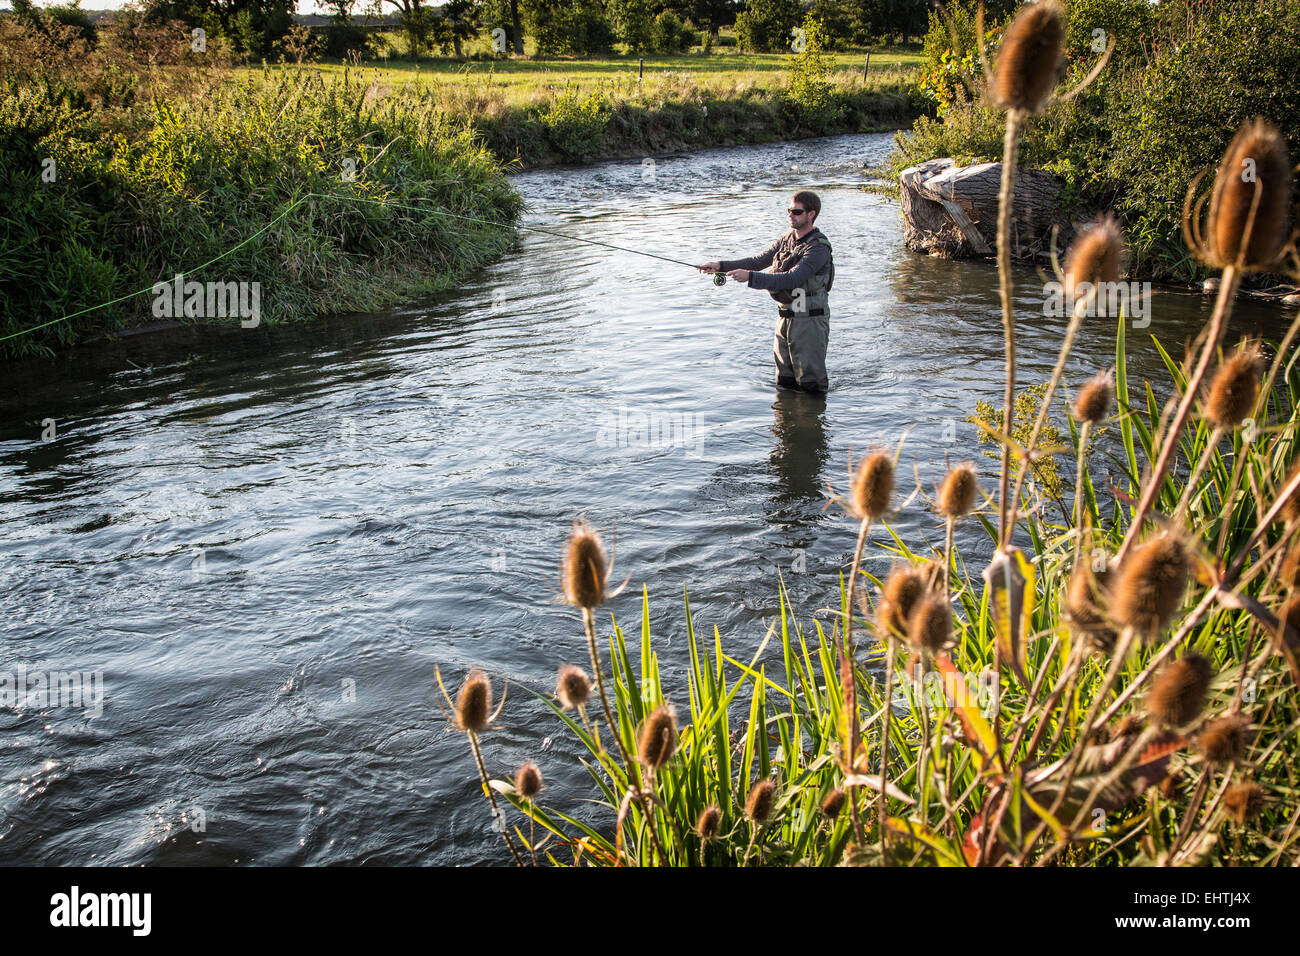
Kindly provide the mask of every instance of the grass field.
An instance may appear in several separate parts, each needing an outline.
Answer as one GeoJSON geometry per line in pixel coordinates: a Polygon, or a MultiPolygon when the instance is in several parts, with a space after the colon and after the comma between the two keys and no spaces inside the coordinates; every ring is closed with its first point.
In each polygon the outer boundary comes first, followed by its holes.
{"type": "MultiPolygon", "coordinates": [[[[706,54],[697,51],[689,54],[609,57],[587,59],[565,58],[542,59],[508,58],[489,60],[460,60],[450,57],[431,57],[413,61],[390,56],[365,61],[364,67],[377,70],[377,78],[383,84],[418,83],[436,87],[462,83],[472,88],[494,90],[505,105],[528,105],[569,84],[579,87],[633,90],[637,83],[639,59],[645,60],[642,85],[663,79],[675,85],[684,81],[709,95],[724,95],[738,89],[783,87],[794,57],[787,54],[758,54],[729,51],[706,54]]],[[[871,89],[908,79],[922,63],[919,47],[872,50],[867,80],[861,80],[866,49],[837,52],[834,82],[842,88],[871,89]]],[[[340,74],[350,66],[340,63],[321,63],[311,65],[325,74],[340,74]]]]}

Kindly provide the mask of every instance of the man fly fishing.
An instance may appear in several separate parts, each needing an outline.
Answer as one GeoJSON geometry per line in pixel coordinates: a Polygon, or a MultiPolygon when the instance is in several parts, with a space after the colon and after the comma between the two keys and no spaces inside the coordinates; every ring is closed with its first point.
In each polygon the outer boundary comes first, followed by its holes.
{"type": "Polygon", "coordinates": [[[830,243],[814,224],[822,206],[818,196],[812,192],[801,191],[794,194],[788,212],[791,229],[761,254],[746,259],[708,262],[695,268],[702,272],[726,273],[735,281],[744,282],[751,288],[766,290],[779,305],[774,344],[777,385],[817,394],[827,392],[828,380],[825,363],[829,333],[828,294],[833,283],[834,269],[830,243]]]}

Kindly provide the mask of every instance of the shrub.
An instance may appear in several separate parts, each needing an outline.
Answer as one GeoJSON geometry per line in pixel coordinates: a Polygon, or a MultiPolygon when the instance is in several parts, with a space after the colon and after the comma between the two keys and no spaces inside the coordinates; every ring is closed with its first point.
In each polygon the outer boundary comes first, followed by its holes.
{"type": "Polygon", "coordinates": [[[654,18],[650,34],[651,47],[657,53],[675,53],[686,52],[693,45],[695,34],[673,11],[663,10],[654,18]]]}
{"type": "Polygon", "coordinates": [[[794,28],[803,17],[798,0],[751,0],[737,17],[735,25],[736,36],[739,48],[744,51],[757,52],[785,52],[790,50],[794,28]]]}

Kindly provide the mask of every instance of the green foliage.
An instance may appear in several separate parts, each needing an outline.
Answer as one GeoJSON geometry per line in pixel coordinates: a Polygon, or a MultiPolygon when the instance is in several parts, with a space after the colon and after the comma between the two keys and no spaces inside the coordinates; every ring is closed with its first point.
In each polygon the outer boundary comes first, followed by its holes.
{"type": "Polygon", "coordinates": [[[599,0],[580,0],[560,5],[534,0],[524,8],[525,32],[534,38],[538,55],[544,56],[568,54],[582,56],[612,52],[615,36],[599,0]]]}
{"type": "MultiPolygon", "coordinates": [[[[1028,388],[1016,395],[1013,407],[1012,439],[1019,448],[1027,447],[1047,389],[1047,383],[1042,383],[1028,388]]],[[[984,455],[994,459],[1001,459],[1001,442],[991,433],[1001,433],[1003,429],[1003,409],[987,401],[977,401],[975,412],[968,420],[984,425],[979,434],[978,443],[995,445],[997,450],[985,450],[984,455]]],[[[1048,497],[1062,501],[1064,491],[1057,462],[1054,455],[1049,454],[1032,462],[1032,474],[1048,497]]],[[[1064,450],[1068,447],[1060,430],[1049,421],[1041,430],[1038,440],[1039,449],[1057,448],[1064,450]]]]}
{"type": "Polygon", "coordinates": [[[653,49],[652,37],[653,11],[650,0],[611,0],[607,8],[609,12],[612,26],[629,53],[643,53],[653,49]]]}
{"type": "Polygon", "coordinates": [[[0,343],[8,354],[23,354],[68,344],[93,331],[116,328],[150,315],[149,285],[222,255],[274,222],[262,235],[197,275],[194,279],[261,282],[265,321],[285,321],[327,311],[368,307],[402,292],[442,284],[507,247],[520,202],[496,163],[463,126],[448,121],[428,92],[406,87],[376,100],[365,85],[347,79],[325,83],[302,72],[253,74],[193,98],[179,97],[142,105],[117,132],[112,113],[77,104],[75,89],[55,81],[0,81],[0,191],[9,197],[0,222],[0,335],[7,335],[123,297],[123,301],[0,343]],[[502,222],[504,227],[464,226],[420,210],[440,208],[502,222]],[[291,202],[307,193],[323,194],[278,220],[291,202]],[[344,160],[359,164],[356,182],[345,181],[344,160]],[[56,181],[41,181],[45,159],[53,160],[56,181]]]}
{"type": "Polygon", "coordinates": [[[794,35],[793,30],[802,20],[802,12],[798,0],[749,0],[744,11],[736,17],[735,30],[740,50],[759,52],[785,52],[790,50],[794,35]]]}
{"type": "Polygon", "coordinates": [[[680,53],[689,50],[694,42],[695,34],[673,11],[663,10],[655,18],[652,25],[650,37],[651,47],[656,53],[680,53]]]}
{"type": "Polygon", "coordinates": [[[605,128],[610,119],[611,111],[605,95],[598,90],[583,93],[574,85],[566,84],[565,89],[549,102],[539,117],[553,146],[568,157],[577,158],[594,151],[602,140],[605,128]]]}
{"type": "MultiPolygon", "coordinates": [[[[1102,29],[1117,42],[1115,55],[1098,80],[1079,97],[1052,105],[1025,126],[1020,149],[1022,163],[1062,173],[1066,180],[1065,215],[1081,218],[1099,209],[1114,208],[1125,230],[1133,272],[1158,279],[1191,281],[1205,274],[1181,243],[1181,219],[1185,194],[1197,171],[1214,167],[1238,125],[1253,115],[1267,116],[1280,126],[1295,156],[1300,149],[1300,4],[1294,0],[1259,0],[1245,16],[1240,5],[1226,0],[1203,0],[1193,5],[1177,2],[1154,8],[1142,0],[1073,0],[1067,31],[1070,66],[1062,88],[1076,85],[1097,60],[1092,30],[1102,29]]],[[[954,10],[961,40],[955,49],[944,26],[934,17],[925,43],[926,64],[921,83],[928,96],[938,102],[943,123],[920,119],[912,132],[900,137],[889,165],[895,170],[938,156],[996,158],[1000,153],[1000,114],[982,102],[978,86],[962,78],[980,75],[969,63],[967,24],[960,7],[954,10]]]]}
{"type": "Polygon", "coordinates": [[[789,98],[798,106],[803,122],[817,132],[824,131],[837,122],[843,107],[834,95],[834,86],[831,80],[835,67],[834,56],[825,52],[826,36],[821,22],[810,15],[802,23],[802,48],[796,55],[790,69],[789,98]]]}

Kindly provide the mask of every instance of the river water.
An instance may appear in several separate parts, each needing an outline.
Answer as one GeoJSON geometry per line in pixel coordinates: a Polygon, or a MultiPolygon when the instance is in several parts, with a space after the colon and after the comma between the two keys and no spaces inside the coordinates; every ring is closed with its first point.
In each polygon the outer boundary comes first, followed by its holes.
{"type": "MultiPolygon", "coordinates": [[[[0,568],[5,580],[0,688],[65,670],[92,674],[79,707],[65,694],[0,704],[0,864],[429,864],[509,862],[490,821],[464,737],[450,731],[433,677],[436,664],[454,686],[473,664],[515,685],[484,750],[494,776],[534,758],[548,779],[547,801],[573,810],[591,791],[563,726],[523,688],[549,692],[558,664],[586,660],[579,616],[556,601],[560,549],[573,518],[582,513],[616,545],[615,581],[629,586],[607,606],[635,635],[643,584],[662,666],[675,679],[686,661],[682,592],[688,586],[697,627],[738,656],[751,654],[776,610],[779,571],[803,621],[834,604],[857,529],[835,506],[825,510],[827,481],[843,491],[849,454],[908,435],[902,461],[931,487],[947,461],[975,460],[990,490],[996,463],[982,456],[969,415],[978,399],[1000,402],[1003,354],[995,276],[990,264],[940,261],[904,252],[897,203],[860,188],[890,148],[890,135],[860,135],[529,172],[514,177],[531,207],[525,222],[693,262],[755,254],[783,232],[789,193],[812,187],[824,200],[820,225],[835,247],[828,398],[776,392],[772,384],[773,304],[764,293],[713,282],[681,266],[535,233],[522,233],[515,254],[472,277],[459,292],[381,314],[331,318],[292,328],[198,329],[127,337],[57,359],[8,364],[0,398],[0,568]]],[[[1165,379],[1147,332],[1178,348],[1209,315],[1206,299],[1156,290],[1149,329],[1131,333],[1133,375],[1165,379]]],[[[1021,382],[1046,379],[1065,321],[1042,317],[1042,279],[1028,269],[1019,272],[1021,382]]],[[[1072,386],[1113,361],[1114,320],[1086,324],[1067,372],[1072,386]]],[[[915,549],[942,538],[939,523],[915,500],[893,522],[915,549]]],[[[1232,332],[1280,335],[1286,315],[1243,301],[1232,332]]],[[[868,569],[883,572],[889,556],[869,548],[868,569]]]]}

